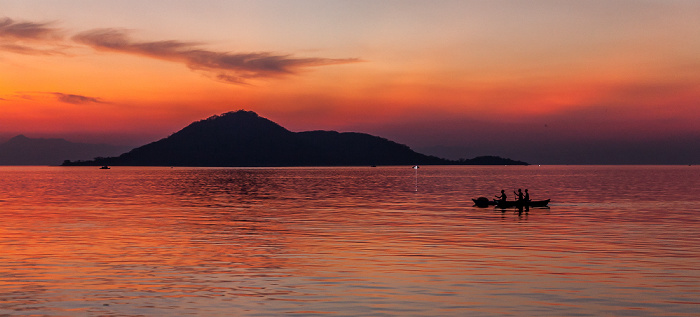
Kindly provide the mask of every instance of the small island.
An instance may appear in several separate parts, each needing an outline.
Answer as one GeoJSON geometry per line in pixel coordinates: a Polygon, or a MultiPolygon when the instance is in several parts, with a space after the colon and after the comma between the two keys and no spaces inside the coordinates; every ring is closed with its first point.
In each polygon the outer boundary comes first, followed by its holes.
{"type": "Polygon", "coordinates": [[[193,123],[168,137],[142,146],[116,157],[100,157],[87,161],[75,161],[65,160],[62,166],[190,166],[213,167],[273,167],[296,166],[353,166],[408,165],[528,165],[528,163],[495,156],[482,156],[471,159],[450,160],[415,152],[407,146],[379,137],[363,133],[350,132],[320,131],[292,132],[252,111],[239,110],[218,115],[193,123]]]}

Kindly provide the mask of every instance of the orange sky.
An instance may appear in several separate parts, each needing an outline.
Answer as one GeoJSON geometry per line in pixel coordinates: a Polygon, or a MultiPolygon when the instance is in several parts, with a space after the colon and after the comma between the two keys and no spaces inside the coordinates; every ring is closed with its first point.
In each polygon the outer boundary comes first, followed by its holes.
{"type": "MultiPolygon", "coordinates": [[[[31,137],[63,137],[71,140],[139,145],[167,136],[191,122],[228,111],[247,108],[294,131],[316,129],[367,132],[407,144],[416,150],[453,158],[492,154],[546,162],[556,153],[542,153],[546,148],[601,143],[610,148],[676,142],[678,148],[700,143],[700,3],[693,1],[319,1],[46,1],[2,1],[0,10],[0,140],[21,133],[31,137]]],[[[698,151],[682,154],[697,159],[698,151]]]]}

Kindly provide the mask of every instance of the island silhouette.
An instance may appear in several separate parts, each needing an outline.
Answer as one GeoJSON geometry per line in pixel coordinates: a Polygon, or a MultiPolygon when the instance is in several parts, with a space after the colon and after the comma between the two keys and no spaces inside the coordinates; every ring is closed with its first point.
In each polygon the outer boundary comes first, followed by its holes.
{"type": "Polygon", "coordinates": [[[62,166],[190,166],[213,167],[273,167],[296,166],[363,166],[396,165],[525,165],[528,163],[495,156],[483,156],[472,159],[450,160],[418,153],[412,150],[408,146],[369,134],[352,132],[320,131],[293,132],[251,111],[240,110],[217,115],[193,123],[164,139],[147,144],[115,157],[100,157],[86,161],[77,161],[65,160],[62,166]]]}

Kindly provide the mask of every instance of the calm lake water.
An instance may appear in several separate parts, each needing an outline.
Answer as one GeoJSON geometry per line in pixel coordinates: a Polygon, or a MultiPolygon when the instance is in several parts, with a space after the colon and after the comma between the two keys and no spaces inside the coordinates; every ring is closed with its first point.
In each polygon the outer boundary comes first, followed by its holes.
{"type": "Polygon", "coordinates": [[[394,316],[696,316],[700,315],[700,166],[566,166],[452,167],[424,166],[417,170],[408,167],[389,167],[240,169],[115,167],[108,171],[90,167],[0,167],[0,315],[99,316],[269,316],[273,315],[394,316]],[[473,207],[472,198],[497,195],[504,188],[509,195],[516,188],[529,188],[533,200],[551,198],[550,208],[520,214],[515,211],[473,207]]]}

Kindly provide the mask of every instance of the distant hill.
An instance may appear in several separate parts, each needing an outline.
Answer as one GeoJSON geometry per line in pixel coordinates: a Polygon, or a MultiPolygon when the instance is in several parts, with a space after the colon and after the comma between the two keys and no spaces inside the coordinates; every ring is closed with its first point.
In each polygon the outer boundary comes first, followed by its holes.
{"type": "MultiPolygon", "coordinates": [[[[381,165],[440,165],[457,164],[458,162],[418,153],[406,146],[383,138],[362,133],[341,133],[333,131],[320,131],[292,132],[269,120],[249,111],[240,110],[219,115],[195,122],[168,137],[132,150],[117,157],[100,158],[90,161],[67,162],[63,165],[193,166],[358,166],[381,165]]],[[[494,164],[503,164],[497,159],[494,164]]]]}
{"type": "Polygon", "coordinates": [[[528,163],[524,162],[496,156],[480,156],[470,159],[460,159],[454,162],[459,165],[529,165],[528,163]]]}
{"type": "Polygon", "coordinates": [[[102,156],[113,156],[127,151],[132,147],[117,146],[102,144],[92,144],[71,142],[63,139],[29,138],[23,135],[18,135],[4,143],[0,144],[0,165],[60,165],[65,159],[74,160],[87,160],[102,156]]]}

